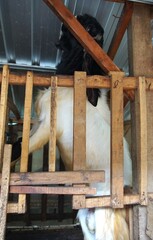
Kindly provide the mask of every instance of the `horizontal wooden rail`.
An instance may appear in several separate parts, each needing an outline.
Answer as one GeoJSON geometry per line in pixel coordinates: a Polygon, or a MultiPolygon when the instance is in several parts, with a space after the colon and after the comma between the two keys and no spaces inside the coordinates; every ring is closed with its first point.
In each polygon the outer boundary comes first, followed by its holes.
{"type": "Polygon", "coordinates": [[[85,187],[76,187],[76,184],[75,187],[59,187],[61,186],[53,187],[49,187],[31,186],[12,186],[11,185],[9,193],[32,194],[53,194],[62,195],[60,194],[67,195],[72,195],[93,194],[91,195],[96,194],[96,190],[95,188],[85,187]]]}
{"type": "MultiPolygon", "coordinates": [[[[85,183],[100,182],[104,182],[105,178],[104,175],[104,171],[72,171],[64,172],[60,171],[62,172],[38,172],[28,173],[30,172],[24,173],[11,173],[10,176],[10,186],[15,185],[13,186],[26,185],[34,185],[53,184],[70,184],[85,183]]],[[[1,173],[0,175],[0,185],[1,183],[1,173]]]]}
{"type": "MultiPolygon", "coordinates": [[[[110,88],[111,86],[111,78],[108,76],[92,75],[94,76],[87,76],[86,80],[87,82],[86,84],[87,88],[110,88]]],[[[33,84],[36,86],[43,86],[50,87],[51,77],[49,74],[41,74],[35,73],[33,77],[33,84]]],[[[25,85],[26,81],[26,72],[24,73],[19,74],[17,73],[11,73],[10,71],[9,78],[9,84],[16,85],[25,85]]],[[[123,82],[123,89],[126,90],[133,90],[138,88],[138,77],[124,77],[123,82]]],[[[74,85],[74,76],[68,76],[56,75],[58,76],[57,85],[61,87],[73,87],[74,85]]],[[[153,90],[153,78],[147,78],[146,76],[146,89],[149,90],[153,90]]],[[[0,71],[0,84],[2,81],[2,74],[0,71]]]]}
{"type": "MultiPolygon", "coordinates": [[[[112,200],[111,196],[103,196],[99,197],[97,196],[95,197],[86,198],[85,205],[86,203],[85,208],[104,207],[112,207],[112,200]]],[[[141,204],[141,202],[140,195],[138,194],[125,194],[123,197],[123,205],[134,205],[141,204]]],[[[78,209],[78,203],[75,205],[74,203],[73,205],[73,209],[78,209]]],[[[153,193],[148,193],[148,197],[153,198],[153,193]]]]}

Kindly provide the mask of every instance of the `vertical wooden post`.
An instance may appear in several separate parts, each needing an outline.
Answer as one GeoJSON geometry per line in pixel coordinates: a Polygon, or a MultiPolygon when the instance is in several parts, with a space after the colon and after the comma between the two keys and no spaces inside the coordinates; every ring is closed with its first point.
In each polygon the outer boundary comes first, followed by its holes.
{"type": "MultiPolygon", "coordinates": [[[[22,149],[21,155],[20,172],[27,172],[28,167],[28,163],[29,145],[30,130],[31,114],[32,97],[33,91],[33,73],[31,72],[27,72],[26,85],[25,97],[24,110],[24,115],[23,130],[22,149]]],[[[26,195],[24,194],[19,194],[18,205],[18,213],[24,213],[26,209],[26,195]]]]}
{"type": "MultiPolygon", "coordinates": [[[[84,170],[86,166],[86,73],[84,72],[75,72],[74,79],[74,99],[73,104],[74,102],[73,110],[74,108],[73,117],[74,124],[73,135],[73,170],[84,170]]],[[[84,194],[79,196],[73,196],[73,206],[80,208],[85,208],[85,198],[84,194]]]]}
{"type": "MultiPolygon", "coordinates": [[[[129,54],[130,74],[136,76],[144,76],[148,77],[153,75],[153,52],[151,38],[151,6],[146,4],[134,4],[133,14],[130,26],[128,30],[129,44],[129,54]]],[[[153,104],[151,104],[153,101],[153,96],[152,92],[147,92],[147,129],[148,134],[147,138],[148,142],[147,148],[148,162],[147,167],[148,165],[148,183],[143,183],[148,185],[148,191],[153,191],[153,174],[152,176],[153,168],[152,162],[153,154],[152,148],[153,144],[153,135],[152,131],[153,115],[153,104]]],[[[147,222],[146,224],[147,212],[147,208],[144,206],[135,206],[134,208],[133,221],[134,239],[145,240],[149,239],[146,234],[147,222]]],[[[140,162],[136,153],[140,150],[135,148],[135,152],[133,155],[138,160],[136,161],[137,169],[132,169],[135,171],[134,176],[138,176],[139,174],[138,169],[140,169],[140,162]]],[[[140,137],[140,130],[139,123],[136,119],[137,124],[132,127],[136,130],[136,137],[137,138],[133,139],[134,146],[136,141],[137,142],[140,137]]],[[[137,120],[138,108],[137,110],[138,105],[135,103],[136,109],[135,108],[136,116],[137,120]]],[[[134,182],[139,184],[138,180],[134,178],[134,182]]],[[[153,221],[150,230],[151,232],[153,228],[153,221]]],[[[139,190],[139,185],[135,188],[139,190]]],[[[142,187],[146,189],[146,185],[142,187]]],[[[144,169],[145,173],[146,176],[146,169],[144,169]]],[[[143,158],[143,153],[141,153],[141,154],[143,158]]],[[[131,107],[134,108],[134,105],[131,107]]],[[[145,145],[143,148],[147,146],[145,145]]],[[[151,212],[148,214],[152,214],[151,212]]]]}
{"type": "Polygon", "coordinates": [[[55,171],[56,163],[56,120],[57,102],[57,77],[53,77],[55,76],[51,77],[51,105],[50,122],[50,135],[49,152],[49,171],[55,171]]]}
{"type": "Polygon", "coordinates": [[[138,145],[138,149],[137,154],[138,152],[139,170],[139,185],[140,201],[141,205],[147,205],[148,200],[147,197],[147,146],[148,148],[147,141],[147,118],[146,99],[146,86],[145,77],[139,77],[138,96],[138,108],[139,114],[138,118],[139,122],[139,134],[138,145]]]}
{"type": "Polygon", "coordinates": [[[2,167],[2,162],[3,152],[4,144],[5,128],[6,116],[7,104],[8,88],[9,73],[9,69],[8,66],[5,65],[3,68],[2,77],[2,82],[1,87],[0,110],[1,117],[0,118],[0,170],[2,167]]]}
{"type": "Polygon", "coordinates": [[[7,215],[7,207],[8,199],[9,187],[10,175],[10,171],[11,155],[12,145],[5,145],[4,148],[3,166],[2,173],[1,187],[0,202],[0,240],[4,240],[5,238],[6,221],[7,215]]]}
{"type": "Polygon", "coordinates": [[[122,72],[110,72],[112,78],[111,81],[111,172],[112,170],[111,179],[111,185],[112,203],[112,207],[117,208],[123,208],[123,199],[124,183],[123,176],[124,178],[123,155],[123,81],[124,73],[122,72]]]}

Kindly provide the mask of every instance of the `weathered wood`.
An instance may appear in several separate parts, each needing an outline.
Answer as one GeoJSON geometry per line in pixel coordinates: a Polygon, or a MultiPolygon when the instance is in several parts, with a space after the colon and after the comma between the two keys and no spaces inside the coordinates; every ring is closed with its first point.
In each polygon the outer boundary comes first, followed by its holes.
{"type": "Polygon", "coordinates": [[[145,77],[140,77],[139,78],[138,97],[139,97],[138,102],[139,112],[139,116],[138,118],[140,122],[139,123],[139,130],[138,149],[138,161],[140,162],[139,165],[139,187],[140,199],[141,205],[147,205],[147,190],[148,192],[147,185],[147,111],[146,106],[147,108],[146,101],[146,94],[145,77]]]}
{"type": "Polygon", "coordinates": [[[48,187],[30,186],[11,186],[10,189],[10,193],[15,193],[32,194],[54,194],[58,195],[59,194],[70,195],[77,194],[75,195],[90,194],[96,194],[96,189],[87,187],[59,187],[61,186],[53,187],[48,187]]]}
{"type": "MultiPolygon", "coordinates": [[[[10,186],[15,185],[38,185],[45,184],[43,185],[54,184],[69,184],[84,183],[103,182],[104,182],[105,176],[104,171],[100,171],[96,170],[92,171],[88,171],[84,170],[86,171],[71,171],[65,172],[67,171],[55,172],[35,172],[29,173],[31,172],[25,173],[11,173],[10,176],[10,186]]],[[[1,183],[1,175],[0,173],[0,185],[1,183]]]]}
{"type": "MultiPolygon", "coordinates": [[[[86,167],[86,73],[84,72],[75,72],[74,79],[74,90],[73,111],[73,170],[84,170],[86,167]]],[[[81,205],[81,207],[85,206],[85,196],[83,195],[81,196],[74,196],[73,199],[73,203],[81,205]]]]}
{"type": "Polygon", "coordinates": [[[113,37],[109,48],[107,53],[109,57],[113,60],[115,56],[120,44],[126,30],[131,19],[133,11],[133,3],[131,2],[126,2],[122,11],[122,13],[117,25],[115,32],[113,37]]]}
{"type": "Polygon", "coordinates": [[[5,128],[6,118],[7,104],[8,88],[9,75],[9,71],[8,66],[5,65],[3,68],[2,77],[1,93],[0,100],[0,115],[1,113],[0,122],[0,170],[2,167],[2,162],[3,154],[4,144],[5,128]]]}
{"type": "Polygon", "coordinates": [[[84,170],[86,166],[86,73],[80,72],[75,72],[74,87],[74,91],[73,116],[74,114],[73,120],[74,118],[73,127],[73,169],[76,170],[84,170]]]}
{"type": "MultiPolygon", "coordinates": [[[[27,72],[26,89],[25,94],[24,113],[23,133],[22,146],[25,146],[22,148],[21,157],[20,168],[20,172],[27,172],[28,167],[28,163],[29,145],[30,129],[31,111],[32,102],[33,84],[33,73],[31,72],[27,72]]],[[[20,196],[19,194],[18,202],[19,206],[18,207],[18,213],[21,213],[25,212],[26,202],[26,195],[22,194],[20,196]]]]}
{"type": "Polygon", "coordinates": [[[7,208],[7,213],[18,213],[18,203],[8,203],[7,208]]]}
{"type": "Polygon", "coordinates": [[[123,81],[124,73],[122,72],[110,72],[110,73],[112,77],[111,96],[111,185],[112,203],[112,207],[117,208],[122,208],[123,206],[123,188],[124,182],[123,175],[124,177],[123,166],[123,81]]]}
{"type": "Polygon", "coordinates": [[[8,201],[9,185],[10,175],[10,171],[11,155],[12,145],[5,145],[4,148],[3,166],[2,171],[2,182],[0,198],[0,240],[4,240],[5,238],[6,221],[7,215],[7,205],[8,201]]]}
{"type": "Polygon", "coordinates": [[[100,67],[107,73],[110,71],[120,71],[120,70],[111,60],[107,55],[95,41],[90,35],[82,26],[73,15],[66,7],[61,0],[44,0],[44,1],[49,7],[59,18],[67,27],[70,31],[81,44],[90,54],[100,67]]]}
{"type": "MultiPolygon", "coordinates": [[[[149,5],[141,4],[140,5],[134,4],[134,10],[129,30],[129,47],[130,53],[129,51],[130,74],[136,76],[142,76],[151,77],[153,73],[153,53],[151,39],[151,29],[150,25],[151,19],[151,15],[150,11],[151,9],[149,5]]],[[[152,106],[153,98],[152,92],[147,92],[147,123],[148,127],[147,126],[148,137],[147,135],[148,147],[147,151],[148,159],[148,190],[152,188],[152,177],[153,167],[152,162],[153,154],[152,150],[153,140],[152,125],[153,117],[152,119],[153,114],[153,110],[152,106]],[[149,104],[151,109],[148,109],[149,104]]],[[[134,223],[134,239],[145,240],[149,239],[146,234],[146,230],[147,226],[146,222],[147,212],[147,208],[138,206],[139,207],[134,207],[133,221],[134,223]]],[[[139,131],[139,124],[133,127],[135,128],[137,132],[136,134],[138,137],[139,131]]],[[[137,161],[138,167],[139,165],[139,158],[137,161]]],[[[139,167],[134,171],[141,168],[139,167]]],[[[135,144],[135,140],[133,139],[133,140],[135,144]]],[[[153,229],[153,222],[152,227],[153,229]]],[[[149,89],[149,84],[148,87],[149,89]]]]}
{"type": "MultiPolygon", "coordinates": [[[[110,88],[111,86],[111,80],[109,76],[106,76],[95,75],[91,76],[87,76],[86,79],[86,87],[89,88],[110,88]]],[[[50,86],[50,75],[46,74],[40,74],[34,73],[33,76],[33,85],[36,86],[50,86]]],[[[26,72],[25,74],[15,73],[9,73],[9,84],[16,85],[25,85],[26,83],[26,72]]],[[[138,77],[124,77],[123,82],[123,89],[126,90],[132,90],[137,89],[138,85],[138,77]]],[[[73,87],[74,85],[74,77],[72,76],[67,76],[57,75],[58,79],[57,82],[57,86],[62,87],[73,87]]],[[[150,90],[151,92],[153,89],[153,78],[151,77],[146,77],[146,89],[150,90]]],[[[0,71],[0,84],[2,81],[2,75],[0,71]]]]}
{"type": "Polygon", "coordinates": [[[146,232],[148,236],[152,239],[153,239],[153,230],[152,226],[153,220],[153,213],[152,215],[153,209],[153,198],[150,197],[149,200],[147,210],[147,215],[148,213],[147,218],[147,227],[146,232]]]}
{"type": "Polygon", "coordinates": [[[56,163],[56,124],[57,116],[56,118],[57,112],[57,77],[51,77],[51,99],[50,120],[50,132],[49,149],[49,162],[48,167],[49,165],[49,171],[55,171],[56,163]]]}

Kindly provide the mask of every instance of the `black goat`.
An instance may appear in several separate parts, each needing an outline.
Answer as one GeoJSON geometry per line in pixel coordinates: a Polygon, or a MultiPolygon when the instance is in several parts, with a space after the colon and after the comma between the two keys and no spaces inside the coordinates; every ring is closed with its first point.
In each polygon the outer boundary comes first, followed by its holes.
{"type": "MultiPolygon", "coordinates": [[[[62,33],[58,43],[56,45],[62,52],[61,60],[59,64],[57,65],[57,69],[56,74],[69,75],[73,75],[75,70],[76,71],[86,71],[88,75],[104,75],[103,71],[93,59],[84,49],[81,45],[70,32],[63,24],[62,27],[62,33]]],[[[100,24],[99,24],[95,18],[87,14],[83,14],[85,15],[79,15],[78,14],[77,19],[80,23],[86,30],[95,40],[100,46],[102,49],[103,43],[103,37],[104,31],[100,24]]],[[[97,105],[98,98],[100,95],[100,91],[97,89],[93,89],[89,88],[91,89],[87,89],[87,96],[90,103],[95,106],[97,105]]]]}
{"type": "MultiPolygon", "coordinates": [[[[69,75],[73,75],[75,70],[76,71],[86,71],[88,75],[104,75],[103,71],[93,59],[84,49],[81,45],[64,25],[62,25],[62,33],[60,38],[57,44],[56,43],[56,47],[62,51],[61,59],[59,64],[57,65],[57,69],[56,74],[69,75]]],[[[104,31],[100,24],[99,24],[95,18],[87,14],[83,14],[85,15],[79,15],[78,14],[77,19],[80,23],[82,25],[101,47],[103,46],[103,37],[104,31]]],[[[99,89],[93,89],[89,88],[91,89],[87,89],[87,95],[89,102],[94,106],[98,105],[97,104],[98,98],[100,96],[100,92],[99,89]]],[[[21,139],[14,144],[13,143],[12,156],[12,161],[13,161],[20,157],[21,153],[21,139]]]]}

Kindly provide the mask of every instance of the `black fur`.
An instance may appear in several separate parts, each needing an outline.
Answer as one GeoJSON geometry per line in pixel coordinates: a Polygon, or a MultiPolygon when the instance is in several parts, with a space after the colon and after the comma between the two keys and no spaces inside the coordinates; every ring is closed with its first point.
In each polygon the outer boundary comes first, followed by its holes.
{"type": "MultiPolygon", "coordinates": [[[[58,43],[56,45],[62,52],[61,60],[59,64],[57,65],[57,69],[56,74],[70,75],[74,75],[74,71],[86,71],[88,75],[104,75],[103,71],[93,59],[83,48],[81,45],[70,32],[63,24],[62,27],[62,33],[58,43]]],[[[84,27],[100,46],[102,49],[103,43],[103,37],[104,31],[100,24],[99,24],[95,18],[87,14],[83,14],[85,15],[79,15],[78,14],[77,19],[81,24],[84,27]]],[[[87,96],[90,103],[95,106],[97,105],[98,98],[100,95],[100,91],[97,89],[93,89],[89,88],[91,89],[87,89],[87,96]]]]}

